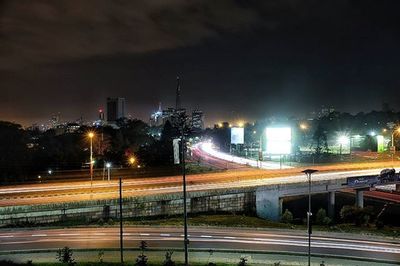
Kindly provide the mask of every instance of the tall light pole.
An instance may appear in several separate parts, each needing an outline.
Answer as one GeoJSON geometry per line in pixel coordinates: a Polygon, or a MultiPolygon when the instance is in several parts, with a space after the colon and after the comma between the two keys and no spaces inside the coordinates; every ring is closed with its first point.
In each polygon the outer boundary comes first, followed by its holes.
{"type": "Polygon", "coordinates": [[[106,165],[107,170],[108,172],[107,171],[108,175],[108,183],[110,180],[110,173],[111,163],[107,162],[106,165]]]}
{"type": "Polygon", "coordinates": [[[307,169],[302,171],[304,173],[305,173],[308,179],[308,207],[307,218],[308,238],[308,266],[312,265],[311,264],[311,238],[312,230],[311,215],[312,217],[311,208],[311,175],[319,170],[311,169],[307,169]]]}
{"type": "Polygon", "coordinates": [[[119,177],[119,212],[120,230],[120,261],[122,266],[124,264],[123,247],[123,225],[122,200],[122,179],[123,178],[119,177]]]}
{"type": "Polygon", "coordinates": [[[89,131],[88,136],[90,140],[90,172],[91,188],[91,192],[92,194],[93,177],[93,141],[94,133],[89,131]]]}
{"type": "Polygon", "coordinates": [[[182,125],[181,140],[181,146],[182,162],[182,166],[183,186],[183,198],[184,218],[184,252],[185,266],[188,266],[188,244],[189,246],[187,219],[187,209],[186,202],[187,198],[186,181],[186,167],[185,163],[186,149],[186,144],[184,128],[184,124],[182,125]]]}

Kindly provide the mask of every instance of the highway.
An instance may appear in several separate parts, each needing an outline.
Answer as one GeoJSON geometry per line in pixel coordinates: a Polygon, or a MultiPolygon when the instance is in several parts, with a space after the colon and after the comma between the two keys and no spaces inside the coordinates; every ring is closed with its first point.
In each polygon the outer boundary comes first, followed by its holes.
{"type": "MultiPolygon", "coordinates": [[[[209,228],[189,227],[190,248],[201,249],[211,249],[259,251],[292,252],[306,253],[308,243],[306,234],[301,232],[293,233],[288,232],[224,228],[209,228]]],[[[31,230],[31,229],[0,230],[0,251],[12,251],[54,249],[66,246],[75,249],[110,248],[119,248],[119,228],[113,227],[111,228],[82,228],[31,230]]],[[[314,235],[312,239],[312,253],[323,255],[331,254],[332,255],[384,260],[396,262],[400,262],[400,242],[386,241],[382,238],[368,240],[359,238],[337,237],[337,233],[335,237],[319,235],[314,235]]],[[[167,227],[162,228],[146,227],[142,228],[136,227],[125,227],[124,232],[124,244],[126,248],[135,248],[139,246],[139,241],[144,240],[148,243],[149,248],[182,248],[182,229],[167,227]]]]}
{"type": "MultiPolygon", "coordinates": [[[[36,184],[2,187],[0,190],[0,206],[32,205],[37,204],[68,202],[87,200],[110,199],[118,197],[118,182],[114,180],[110,182],[104,181],[97,181],[93,183],[93,189],[90,188],[90,182],[77,181],[64,183],[58,183],[36,184]]],[[[306,182],[305,174],[299,174],[300,169],[289,169],[276,172],[263,170],[239,171],[231,171],[220,173],[216,173],[193,175],[187,177],[188,191],[201,191],[217,189],[254,187],[257,186],[276,184],[306,182]]],[[[131,179],[127,179],[123,181],[123,193],[124,197],[147,195],[153,195],[182,192],[182,176],[173,176],[171,177],[131,179]]],[[[312,175],[314,181],[344,178],[351,176],[371,175],[380,173],[381,168],[376,169],[329,172],[323,172],[312,175]]]]}

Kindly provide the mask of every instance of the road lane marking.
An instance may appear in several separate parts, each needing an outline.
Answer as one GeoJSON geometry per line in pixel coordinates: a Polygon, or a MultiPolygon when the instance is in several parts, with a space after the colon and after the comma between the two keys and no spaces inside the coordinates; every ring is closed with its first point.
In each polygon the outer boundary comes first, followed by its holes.
{"type": "Polygon", "coordinates": [[[227,239],[236,239],[236,237],[225,236],[224,238],[227,239]]]}
{"type": "Polygon", "coordinates": [[[44,237],[48,235],[46,234],[33,234],[30,236],[35,237],[44,237]]]}
{"type": "Polygon", "coordinates": [[[3,235],[5,236],[0,236],[0,238],[11,238],[15,236],[12,235],[3,235]]]}
{"type": "Polygon", "coordinates": [[[212,238],[212,236],[208,235],[202,235],[199,237],[204,238],[212,238]]]}
{"type": "Polygon", "coordinates": [[[167,237],[171,236],[169,235],[171,234],[160,234],[160,236],[167,237]]]}
{"type": "Polygon", "coordinates": [[[146,233],[141,233],[138,235],[143,236],[150,236],[150,234],[146,233]]]}

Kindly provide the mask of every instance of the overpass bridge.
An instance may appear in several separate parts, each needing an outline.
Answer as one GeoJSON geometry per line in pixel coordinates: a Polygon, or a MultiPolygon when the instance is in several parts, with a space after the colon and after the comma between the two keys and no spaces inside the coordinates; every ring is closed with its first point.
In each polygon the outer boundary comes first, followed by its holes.
{"type": "Polygon", "coordinates": [[[256,207],[257,215],[260,217],[271,220],[278,221],[282,213],[282,209],[283,199],[286,197],[308,195],[308,193],[315,194],[328,193],[328,214],[330,217],[334,217],[335,203],[335,192],[339,191],[352,189],[356,191],[356,206],[363,208],[364,204],[364,191],[369,191],[377,186],[384,185],[396,184],[396,190],[400,192],[400,173],[395,173],[395,169],[383,169],[380,174],[374,175],[362,175],[345,177],[334,179],[316,180],[311,182],[311,187],[310,192],[308,184],[303,182],[299,183],[289,183],[266,186],[258,187],[255,192],[256,194],[256,207]]]}

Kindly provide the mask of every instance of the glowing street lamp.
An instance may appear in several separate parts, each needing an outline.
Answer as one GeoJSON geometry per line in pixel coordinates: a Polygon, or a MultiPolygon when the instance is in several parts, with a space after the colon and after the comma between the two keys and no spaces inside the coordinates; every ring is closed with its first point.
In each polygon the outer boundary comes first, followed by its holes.
{"type": "Polygon", "coordinates": [[[308,129],[308,125],[304,123],[301,123],[299,126],[301,130],[307,130],[308,129]]]}
{"type": "Polygon", "coordinates": [[[243,121],[239,121],[238,123],[238,127],[244,127],[244,122],[243,121]]]}
{"type": "Polygon", "coordinates": [[[91,184],[91,188],[92,190],[93,180],[93,139],[95,135],[94,136],[94,132],[90,131],[91,132],[88,132],[87,136],[89,137],[90,141],[90,174],[91,184]]]}
{"type": "Polygon", "coordinates": [[[107,161],[106,166],[108,173],[108,181],[110,181],[110,172],[111,164],[112,163],[108,162],[107,161]]]}
{"type": "Polygon", "coordinates": [[[134,164],[136,161],[135,157],[131,156],[131,158],[130,156],[128,160],[130,165],[134,165],[134,164]]]}

